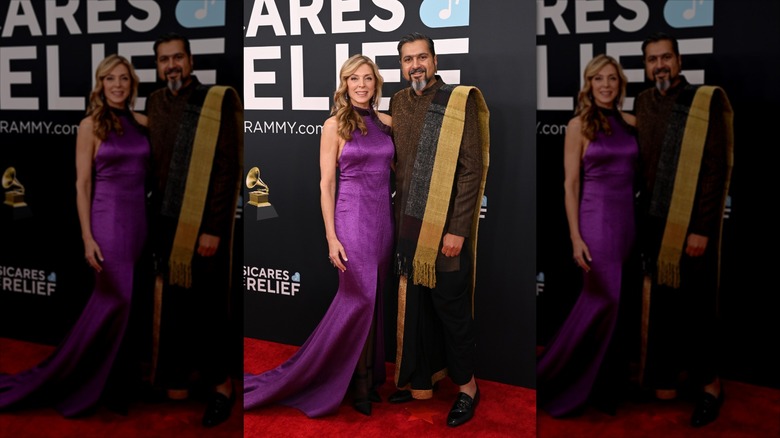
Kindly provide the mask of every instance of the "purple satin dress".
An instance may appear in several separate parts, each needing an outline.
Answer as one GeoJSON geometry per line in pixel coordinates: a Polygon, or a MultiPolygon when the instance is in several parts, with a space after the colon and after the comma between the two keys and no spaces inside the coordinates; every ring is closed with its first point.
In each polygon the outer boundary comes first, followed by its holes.
{"type": "Polygon", "coordinates": [[[394,154],[394,147],[387,128],[374,116],[362,114],[368,130],[364,137],[358,129],[343,148],[338,163],[340,172],[335,211],[335,231],[345,250],[348,260],[345,273],[339,272],[339,287],[334,299],[322,320],[307,340],[291,358],[277,368],[258,375],[244,374],[244,408],[248,410],[272,403],[276,403],[297,408],[311,418],[336,413],[346,393],[359,357],[370,331],[372,320],[376,316],[373,367],[373,384],[378,386],[386,380],[382,326],[382,293],[386,275],[390,266],[394,232],[390,188],[390,167],[394,154]]]}
{"type": "Polygon", "coordinates": [[[77,322],[52,354],[37,366],[17,374],[0,376],[0,411],[29,405],[53,405],[63,416],[70,417],[84,413],[98,403],[124,335],[128,321],[133,287],[134,266],[142,251],[147,231],[145,208],[145,182],[150,150],[148,138],[128,120],[129,114],[119,116],[125,134],[121,137],[112,131],[100,145],[94,161],[94,176],[91,218],[92,233],[103,254],[103,272],[95,274],[94,290],[77,322]]]}
{"type": "Polygon", "coordinates": [[[590,142],[582,161],[583,176],[579,217],[580,233],[591,254],[590,272],[583,274],[583,289],[571,312],[557,333],[548,344],[537,366],[537,379],[539,386],[539,406],[553,416],[562,416],[572,413],[586,404],[612,338],[618,315],[623,266],[633,247],[635,235],[634,206],[634,178],[637,165],[638,147],[634,134],[612,115],[608,115],[612,136],[599,131],[594,141],[590,142]]]}

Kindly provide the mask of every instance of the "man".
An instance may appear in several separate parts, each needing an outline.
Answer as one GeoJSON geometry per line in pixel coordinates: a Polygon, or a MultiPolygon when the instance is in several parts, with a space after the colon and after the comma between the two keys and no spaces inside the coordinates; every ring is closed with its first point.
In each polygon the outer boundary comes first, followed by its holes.
{"type": "Polygon", "coordinates": [[[390,108],[393,119],[393,135],[397,153],[395,210],[398,238],[396,256],[400,273],[398,323],[398,341],[395,382],[399,389],[388,401],[396,403],[431,398],[434,383],[448,374],[461,390],[448,416],[447,425],[455,427],[470,420],[479,401],[479,391],[474,378],[475,335],[472,317],[472,298],[478,217],[488,164],[488,109],[477,88],[446,85],[436,73],[437,61],[433,41],[427,36],[414,33],[402,38],[398,45],[402,73],[411,86],[396,93],[392,98],[390,108]]]}
{"type": "Polygon", "coordinates": [[[642,45],[646,75],[656,86],[638,95],[636,104],[638,136],[644,180],[643,207],[645,224],[642,238],[648,276],[645,282],[645,307],[650,322],[643,330],[647,335],[644,353],[644,383],[655,389],[658,399],[676,398],[676,384],[682,370],[688,371],[691,383],[695,385],[697,402],[690,421],[693,427],[706,425],[717,418],[725,394],[717,373],[717,295],[720,240],[724,208],[733,158],[732,110],[725,93],[718,87],[693,86],[680,74],[681,59],[676,38],[663,34],[653,34],[642,45]]]}
{"type": "Polygon", "coordinates": [[[158,77],[167,83],[165,87],[152,93],[147,101],[155,183],[156,235],[154,241],[160,271],[155,296],[155,383],[167,389],[170,399],[182,399],[188,396],[189,376],[197,370],[204,384],[214,388],[202,421],[204,426],[209,427],[222,423],[228,418],[235,397],[228,367],[234,353],[229,346],[229,306],[232,244],[235,210],[240,184],[243,141],[240,125],[243,115],[238,95],[231,87],[203,86],[192,73],[193,60],[188,39],[177,34],[166,34],[154,43],[158,77]]]}

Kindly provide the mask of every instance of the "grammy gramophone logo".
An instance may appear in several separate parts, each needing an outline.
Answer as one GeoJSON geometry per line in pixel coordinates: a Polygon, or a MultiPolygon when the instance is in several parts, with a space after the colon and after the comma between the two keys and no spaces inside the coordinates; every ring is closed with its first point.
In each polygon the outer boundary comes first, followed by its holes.
{"type": "Polygon", "coordinates": [[[2,177],[2,185],[5,190],[5,204],[17,208],[23,207],[28,205],[24,202],[24,195],[25,191],[23,186],[16,176],[16,171],[14,167],[8,167],[5,171],[2,177]]]}
{"type": "Polygon", "coordinates": [[[249,190],[250,188],[248,205],[256,207],[256,220],[270,219],[278,216],[275,209],[271,204],[269,200],[270,190],[268,186],[260,177],[260,171],[259,167],[252,167],[247,174],[245,183],[249,190]]]}
{"type": "Polygon", "coordinates": [[[18,179],[16,173],[16,169],[13,167],[8,167],[2,175],[2,186],[5,192],[4,194],[5,198],[4,204],[11,207],[12,214],[14,219],[19,219],[31,216],[31,211],[24,199],[25,191],[24,187],[18,179]]]}

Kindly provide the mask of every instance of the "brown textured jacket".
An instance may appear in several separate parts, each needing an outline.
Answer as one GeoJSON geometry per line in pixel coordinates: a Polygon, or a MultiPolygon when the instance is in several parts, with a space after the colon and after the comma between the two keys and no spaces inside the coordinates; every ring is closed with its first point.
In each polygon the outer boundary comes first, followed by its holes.
{"type": "MultiPolygon", "coordinates": [[[[436,92],[445,82],[437,75],[436,82],[424,90],[422,95],[417,95],[411,87],[400,90],[391,98],[390,111],[393,118],[393,137],[396,150],[396,195],[394,201],[396,224],[399,222],[408,192],[421,131],[423,126],[426,112],[436,92]]],[[[479,139],[478,110],[474,99],[471,95],[467,102],[465,124],[446,223],[443,232],[465,237],[464,250],[470,247],[469,236],[482,173],[482,155],[479,139]]],[[[459,257],[446,257],[439,251],[436,263],[438,271],[449,272],[460,270],[459,257]]]]}
{"type": "MultiPolygon", "coordinates": [[[[710,109],[709,124],[693,209],[688,232],[707,236],[712,240],[717,239],[721,221],[722,209],[721,203],[727,170],[727,150],[725,136],[725,122],[723,118],[723,101],[713,98],[710,109]]],[[[636,108],[638,139],[640,150],[640,160],[644,182],[643,188],[648,199],[654,186],[661,148],[666,132],[666,127],[674,105],[682,90],[689,82],[681,75],[681,82],[668,90],[665,96],[653,88],[641,92],[637,97],[636,108]]]]}
{"type": "MultiPolygon", "coordinates": [[[[235,211],[234,204],[241,173],[241,164],[240,160],[242,153],[238,136],[243,134],[236,129],[235,110],[242,104],[236,100],[233,93],[226,93],[223,103],[220,131],[211,174],[208,193],[201,224],[200,233],[212,234],[223,239],[230,236],[235,211]]],[[[174,96],[166,87],[153,92],[147,102],[154,182],[153,187],[157,192],[157,199],[161,198],[166,186],[170,162],[181,118],[187,103],[196,86],[201,83],[193,75],[191,83],[184,87],[174,96]]],[[[172,236],[158,236],[168,241],[172,241],[172,236]]]]}

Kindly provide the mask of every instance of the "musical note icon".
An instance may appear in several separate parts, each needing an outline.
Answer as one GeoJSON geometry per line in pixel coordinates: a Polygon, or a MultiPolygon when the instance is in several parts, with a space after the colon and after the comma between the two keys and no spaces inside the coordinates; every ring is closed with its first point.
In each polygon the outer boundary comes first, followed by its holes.
{"type": "Polygon", "coordinates": [[[419,12],[422,23],[431,28],[456,27],[469,25],[469,18],[470,0],[448,0],[445,8],[443,0],[423,0],[419,12]]]}
{"type": "MultiPolygon", "coordinates": [[[[686,9],[683,13],[683,18],[687,20],[690,20],[694,18],[696,14],[696,0],[692,0],[692,7],[688,9],[686,9]]],[[[703,4],[703,0],[699,0],[699,4],[703,4]]]]}
{"type": "MultiPolygon", "coordinates": [[[[440,19],[445,20],[449,19],[452,13],[452,0],[448,0],[448,7],[439,11],[439,15],[438,13],[440,19]]],[[[456,5],[459,4],[459,0],[456,0],[455,3],[456,5]]]]}
{"type": "Polygon", "coordinates": [[[693,0],[689,1],[675,0],[667,0],[664,9],[664,17],[666,22],[671,26],[677,28],[686,28],[708,26],[712,26],[714,22],[714,0],[693,0]]]}
{"type": "Polygon", "coordinates": [[[225,18],[226,0],[180,0],[177,4],[175,13],[177,21],[183,26],[187,28],[193,28],[223,26],[225,23],[225,18]]]}
{"type": "MultiPolygon", "coordinates": [[[[202,20],[203,19],[207,16],[208,12],[208,0],[204,0],[204,6],[195,11],[195,16],[198,20],[202,20]]],[[[217,0],[211,0],[211,4],[214,5],[216,1],[217,0]]]]}

